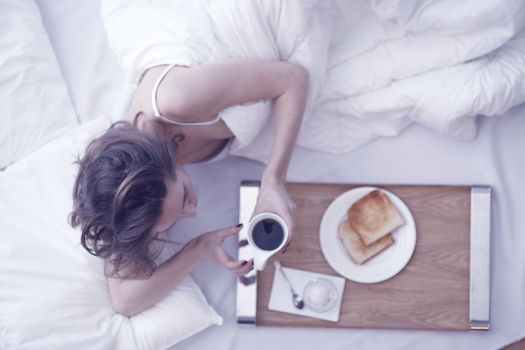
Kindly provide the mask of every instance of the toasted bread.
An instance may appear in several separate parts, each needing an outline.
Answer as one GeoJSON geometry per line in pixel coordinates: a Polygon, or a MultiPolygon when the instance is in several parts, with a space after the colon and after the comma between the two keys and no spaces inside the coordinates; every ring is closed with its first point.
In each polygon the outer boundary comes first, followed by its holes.
{"type": "Polygon", "coordinates": [[[388,234],[369,246],[365,246],[357,232],[349,225],[347,221],[344,221],[338,228],[338,236],[352,259],[356,264],[360,265],[380,253],[394,243],[392,235],[388,234]]]}
{"type": "Polygon", "coordinates": [[[404,219],[397,209],[392,203],[384,192],[378,190],[374,190],[360,199],[351,206],[348,211],[348,221],[350,225],[360,236],[364,244],[368,246],[399,227],[405,223],[404,219]]]}

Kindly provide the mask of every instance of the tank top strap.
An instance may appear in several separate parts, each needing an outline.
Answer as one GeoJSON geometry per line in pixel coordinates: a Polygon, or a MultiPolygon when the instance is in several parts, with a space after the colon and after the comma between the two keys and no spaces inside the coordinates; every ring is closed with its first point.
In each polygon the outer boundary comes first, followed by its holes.
{"type": "Polygon", "coordinates": [[[181,122],[173,120],[162,115],[159,110],[157,102],[157,91],[162,81],[169,72],[177,65],[175,64],[171,64],[160,74],[157,80],[154,85],[152,92],[152,106],[155,117],[161,119],[166,122],[171,124],[180,125],[190,125],[194,126],[205,125],[211,125],[217,123],[221,119],[219,114],[213,119],[209,121],[199,122],[181,122]]]}

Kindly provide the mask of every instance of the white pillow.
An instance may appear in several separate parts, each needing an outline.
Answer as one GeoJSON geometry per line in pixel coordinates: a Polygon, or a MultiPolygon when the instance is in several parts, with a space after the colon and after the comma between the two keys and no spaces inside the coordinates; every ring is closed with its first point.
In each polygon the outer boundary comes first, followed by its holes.
{"type": "Polygon", "coordinates": [[[0,348],[4,350],[15,349],[165,349],[213,324],[222,325],[222,319],[208,303],[193,279],[189,276],[163,300],[149,310],[130,318],[115,313],[112,307],[103,270],[102,260],[87,253],[80,245],[80,232],[68,226],[67,217],[72,208],[72,189],[77,167],[73,162],[84,150],[88,142],[106,129],[110,123],[104,119],[96,119],[78,127],[64,136],[49,143],[38,151],[13,164],[0,174],[0,317],[0,348]]]}
{"type": "Polygon", "coordinates": [[[78,124],[67,89],[42,22],[39,10],[33,0],[1,0],[0,5],[0,144],[0,169],[30,153],[78,124]]]}

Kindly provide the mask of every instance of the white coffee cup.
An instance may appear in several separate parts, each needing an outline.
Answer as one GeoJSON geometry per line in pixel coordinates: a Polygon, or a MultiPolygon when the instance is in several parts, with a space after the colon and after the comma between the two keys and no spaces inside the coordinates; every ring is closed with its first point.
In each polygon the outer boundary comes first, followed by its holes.
{"type": "Polygon", "coordinates": [[[287,225],[283,218],[276,214],[272,213],[260,213],[253,217],[248,224],[247,231],[248,242],[251,246],[253,251],[254,267],[257,270],[263,270],[268,259],[277,252],[283,248],[287,241],[289,234],[288,226],[287,225]],[[262,224],[266,220],[267,225],[273,225],[278,224],[281,228],[274,228],[275,233],[271,233],[265,232],[269,235],[273,235],[273,239],[267,240],[261,239],[269,236],[262,237],[264,236],[261,232],[261,226],[257,227],[258,224],[262,224]],[[282,229],[282,238],[275,239],[281,235],[277,233],[282,229]],[[258,238],[256,234],[255,230],[257,230],[259,236],[258,238]]]}

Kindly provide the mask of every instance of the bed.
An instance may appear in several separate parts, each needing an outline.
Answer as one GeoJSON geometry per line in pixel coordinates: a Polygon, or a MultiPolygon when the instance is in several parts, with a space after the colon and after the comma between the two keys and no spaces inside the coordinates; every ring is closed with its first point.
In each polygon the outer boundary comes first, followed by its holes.
{"type": "MultiPolygon", "coordinates": [[[[444,136],[420,125],[406,126],[397,137],[383,137],[361,146],[349,153],[331,154],[298,147],[290,165],[288,180],[298,182],[371,183],[396,184],[482,184],[492,186],[494,195],[492,232],[491,311],[492,329],[488,332],[440,332],[399,330],[271,328],[237,326],[235,319],[235,277],[213,264],[206,263],[198,267],[192,275],[207,301],[223,320],[215,320],[195,334],[178,339],[172,349],[265,349],[269,348],[336,349],[440,349],[447,348],[470,349],[495,349],[525,337],[525,240],[522,213],[525,209],[525,163],[522,158],[525,147],[525,105],[521,104],[510,109],[502,116],[478,119],[478,130],[473,140],[463,141],[444,136]]],[[[116,121],[125,110],[131,89],[107,43],[98,1],[82,0],[71,2],[59,2],[51,0],[37,0],[36,2],[67,89],[76,120],[72,124],[88,123],[102,115],[116,121]]],[[[238,218],[238,192],[241,181],[259,179],[264,166],[255,161],[232,156],[217,163],[192,165],[187,168],[198,189],[200,212],[196,217],[179,222],[174,229],[187,233],[185,240],[217,227],[235,223],[238,218]],[[213,179],[208,178],[210,173],[217,174],[213,179]]],[[[83,348],[92,348],[97,344],[109,344],[87,338],[73,342],[83,348]]],[[[0,347],[15,344],[8,342],[6,328],[0,328],[0,347]]],[[[230,254],[236,254],[236,241],[232,239],[225,243],[230,254]]],[[[70,348],[66,337],[53,348],[70,348]]],[[[116,343],[112,346],[129,349],[130,343],[116,343]]],[[[30,341],[18,344],[20,348],[32,348],[30,341]]],[[[103,337],[105,325],[99,325],[98,336],[103,337]]],[[[155,325],[142,325],[143,333],[155,325]]],[[[0,285],[6,289],[14,289],[9,285],[0,285]]],[[[119,326],[110,332],[119,333],[119,326]]]]}

